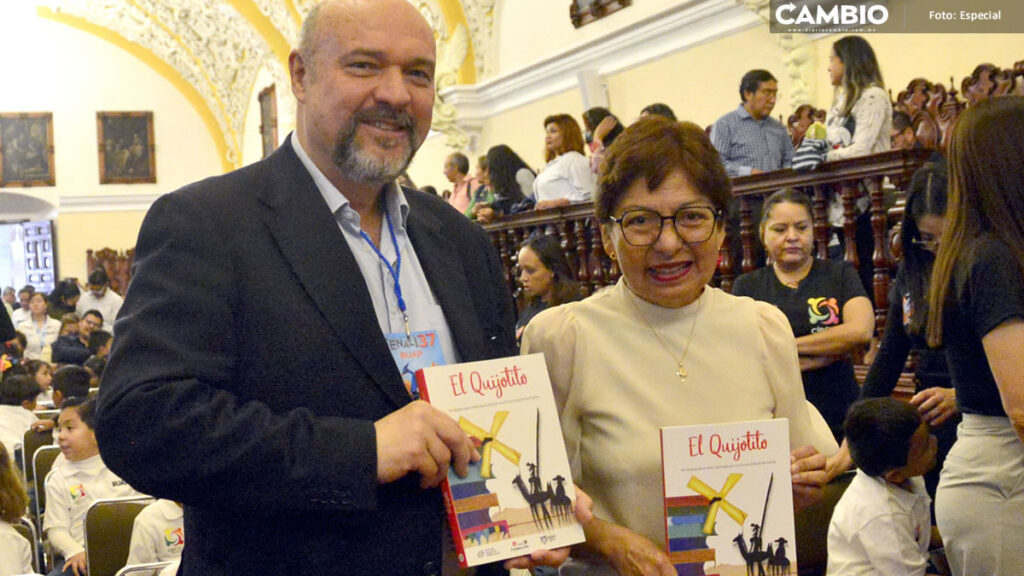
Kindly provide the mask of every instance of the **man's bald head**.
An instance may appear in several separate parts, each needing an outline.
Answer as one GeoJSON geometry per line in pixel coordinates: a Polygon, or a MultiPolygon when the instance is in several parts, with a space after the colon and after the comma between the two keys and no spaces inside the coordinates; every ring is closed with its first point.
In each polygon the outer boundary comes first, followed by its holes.
{"type": "Polygon", "coordinates": [[[313,64],[319,47],[318,37],[320,25],[325,21],[330,21],[334,25],[352,25],[360,22],[360,17],[372,10],[387,14],[392,18],[408,18],[414,25],[418,20],[419,28],[433,40],[433,33],[428,23],[413,5],[406,0],[325,0],[316,4],[307,14],[302,25],[297,49],[306,60],[312,71],[316,68],[313,64]]]}

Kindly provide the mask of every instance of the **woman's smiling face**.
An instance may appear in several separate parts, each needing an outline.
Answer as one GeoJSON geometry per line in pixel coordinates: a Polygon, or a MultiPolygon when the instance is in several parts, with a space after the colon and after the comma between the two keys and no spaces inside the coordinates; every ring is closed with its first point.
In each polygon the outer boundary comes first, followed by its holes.
{"type": "MultiPolygon", "coordinates": [[[[602,237],[607,250],[615,254],[626,282],[635,294],[646,301],[668,308],[682,307],[695,301],[714,274],[724,234],[722,227],[717,224],[710,238],[704,242],[693,244],[685,243],[670,222],[663,222],[660,236],[650,246],[637,246],[627,243],[618,224],[602,225],[602,237]]],[[[671,174],[654,190],[648,189],[644,178],[633,183],[612,212],[612,216],[618,218],[627,210],[642,209],[653,210],[665,217],[676,214],[681,208],[694,207],[715,209],[710,199],[694,187],[680,169],[671,174]]]]}

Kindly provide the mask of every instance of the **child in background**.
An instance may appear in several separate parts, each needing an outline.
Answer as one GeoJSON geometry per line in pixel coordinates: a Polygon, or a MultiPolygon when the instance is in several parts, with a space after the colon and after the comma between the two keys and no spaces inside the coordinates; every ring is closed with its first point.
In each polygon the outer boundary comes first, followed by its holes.
{"type": "Polygon", "coordinates": [[[7,448],[7,454],[12,461],[16,461],[15,456],[15,451],[20,449],[25,432],[37,421],[34,411],[39,388],[32,378],[26,374],[20,373],[7,373],[0,384],[0,440],[7,448]]]}
{"type": "MultiPolygon", "coordinates": [[[[88,395],[90,387],[91,377],[90,373],[83,367],[74,365],[68,365],[60,368],[54,372],[51,383],[53,404],[57,408],[61,408],[64,400],[73,397],[85,399],[88,395]]],[[[35,421],[30,425],[35,431],[55,430],[56,420],[44,418],[35,421]]],[[[58,460],[54,466],[63,461],[63,455],[59,455],[58,460]]],[[[57,442],[56,431],[54,441],[57,442]]]]}
{"type": "Polygon", "coordinates": [[[922,476],[935,465],[937,442],[915,407],[890,397],[863,399],[851,406],[844,424],[845,435],[853,462],[860,469],[834,510],[828,533],[828,575],[890,574],[920,576],[926,573],[931,530],[930,498],[927,494],[922,476]]]}
{"type": "Polygon", "coordinates": [[[41,360],[29,360],[25,362],[25,369],[39,387],[40,391],[36,399],[36,410],[53,408],[52,391],[52,378],[53,380],[52,368],[49,364],[41,360]]]}
{"type": "Polygon", "coordinates": [[[102,375],[107,363],[107,358],[104,356],[98,356],[94,355],[89,357],[83,364],[83,366],[90,374],[90,388],[98,388],[102,380],[102,375]]]}
{"type": "Polygon", "coordinates": [[[84,546],[84,515],[89,506],[98,499],[140,496],[131,486],[108,470],[100,457],[94,431],[95,401],[82,398],[68,398],[63,401],[58,421],[59,433],[59,445],[66,462],[54,470],[46,480],[46,495],[47,503],[42,532],[58,555],[63,559],[56,563],[49,576],[84,576],[86,566],[84,546]]]}
{"type": "Polygon", "coordinates": [[[8,576],[32,573],[31,554],[31,545],[22,535],[15,531],[12,525],[18,523],[27,510],[28,498],[19,473],[15,468],[6,448],[0,444],[0,576],[8,576]]]}
{"type": "Polygon", "coordinates": [[[183,509],[179,503],[170,500],[160,499],[145,507],[136,518],[134,522],[127,564],[139,564],[175,560],[180,558],[184,544],[183,509]]]}

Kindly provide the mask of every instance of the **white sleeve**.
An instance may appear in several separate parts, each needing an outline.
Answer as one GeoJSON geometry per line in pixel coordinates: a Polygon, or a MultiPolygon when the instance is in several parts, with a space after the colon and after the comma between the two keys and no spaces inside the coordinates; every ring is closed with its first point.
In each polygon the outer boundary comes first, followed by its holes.
{"type": "Polygon", "coordinates": [[[158,561],[156,549],[156,545],[153,539],[153,532],[150,527],[146,522],[147,515],[144,510],[134,521],[128,556],[126,564],[135,564],[148,563],[158,561]]]}
{"type": "Polygon", "coordinates": [[[46,503],[43,526],[43,533],[45,537],[56,550],[67,559],[85,550],[83,544],[76,541],[71,535],[71,497],[64,476],[58,473],[51,472],[45,481],[46,497],[46,503]]]}
{"type": "Polygon", "coordinates": [[[523,195],[529,198],[533,198],[534,194],[534,188],[533,188],[536,177],[533,172],[526,168],[522,168],[516,173],[515,178],[523,195]]]}
{"type": "Polygon", "coordinates": [[[827,160],[837,160],[868,155],[880,151],[889,149],[889,135],[886,126],[891,126],[892,106],[885,91],[876,87],[871,87],[863,92],[851,112],[855,120],[855,128],[851,143],[847,146],[833,150],[828,153],[827,160]],[[875,150],[875,145],[878,141],[882,143],[881,150],[875,150]]]}
{"type": "Polygon", "coordinates": [[[928,559],[921,553],[910,529],[912,519],[903,515],[890,514],[875,518],[868,522],[854,537],[859,540],[868,556],[871,565],[877,574],[896,574],[910,576],[925,576],[928,559]]]}
{"type": "Polygon", "coordinates": [[[568,177],[572,190],[569,196],[570,202],[585,202],[590,201],[593,197],[597,184],[596,176],[592,170],[589,162],[586,157],[574,154],[568,166],[568,177]]]}

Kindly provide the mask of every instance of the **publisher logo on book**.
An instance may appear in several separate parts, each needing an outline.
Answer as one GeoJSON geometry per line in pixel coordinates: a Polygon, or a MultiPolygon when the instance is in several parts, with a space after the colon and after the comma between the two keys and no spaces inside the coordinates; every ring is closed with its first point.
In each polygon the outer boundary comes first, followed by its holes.
{"type": "Polygon", "coordinates": [[[877,32],[890,20],[889,0],[770,0],[770,31],[774,33],[854,33],[877,32]]]}

